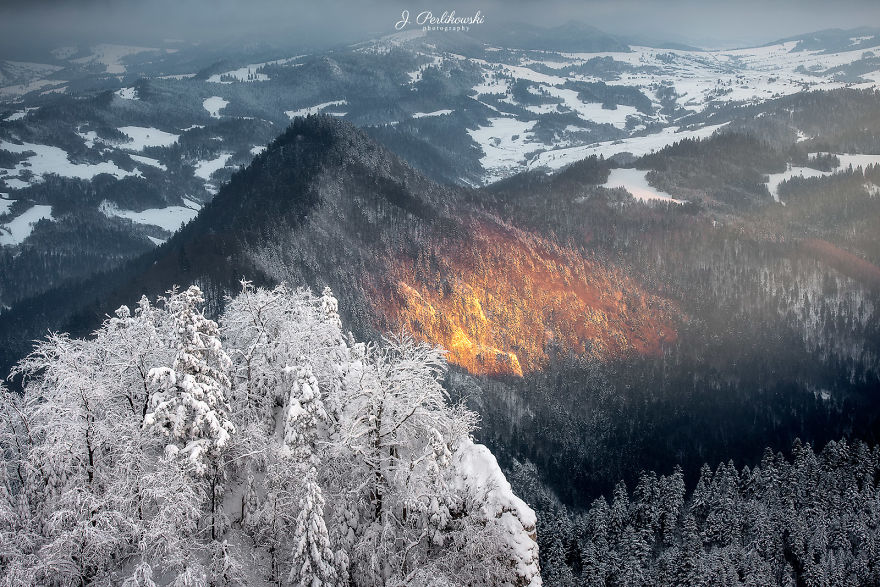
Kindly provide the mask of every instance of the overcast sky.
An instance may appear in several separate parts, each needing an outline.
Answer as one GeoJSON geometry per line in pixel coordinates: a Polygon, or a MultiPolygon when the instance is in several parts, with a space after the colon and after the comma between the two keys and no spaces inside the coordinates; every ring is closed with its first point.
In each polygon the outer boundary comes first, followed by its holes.
{"type": "Polygon", "coordinates": [[[44,48],[74,43],[119,42],[135,44],[155,43],[167,38],[208,42],[258,42],[322,45],[357,40],[392,32],[402,9],[415,13],[427,9],[437,14],[450,9],[463,16],[481,9],[487,23],[501,24],[517,20],[548,25],[562,24],[570,20],[585,22],[612,34],[684,42],[705,47],[729,47],[760,43],[826,28],[855,28],[880,22],[880,0],[508,0],[470,1],[438,0],[409,2],[405,0],[105,0],[0,0],[0,50],[8,57],[22,49],[37,46],[44,48]]]}

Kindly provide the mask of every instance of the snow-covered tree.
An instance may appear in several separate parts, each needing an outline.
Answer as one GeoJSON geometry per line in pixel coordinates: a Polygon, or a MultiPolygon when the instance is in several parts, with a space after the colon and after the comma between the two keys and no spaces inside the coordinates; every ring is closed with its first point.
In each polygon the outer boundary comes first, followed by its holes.
{"type": "Polygon", "coordinates": [[[398,335],[379,344],[361,344],[342,331],[336,300],[328,288],[318,297],[305,290],[255,288],[245,281],[240,295],[229,299],[219,326],[204,315],[199,288],[173,291],[153,305],[143,298],[133,312],[123,306],[87,341],[53,334],[15,369],[24,381],[24,395],[3,392],[0,415],[0,585],[225,585],[267,582],[306,585],[539,585],[534,512],[513,494],[491,453],[469,438],[477,417],[461,405],[452,405],[444,390],[445,362],[443,351],[398,335]]]}
{"type": "Polygon", "coordinates": [[[304,487],[304,494],[299,503],[300,509],[297,516],[294,537],[295,548],[288,583],[302,587],[331,587],[336,585],[336,569],[334,565],[334,557],[330,542],[329,534],[324,521],[324,498],[317,480],[317,473],[314,466],[310,466],[305,478],[304,487]]]}
{"type": "Polygon", "coordinates": [[[236,428],[229,418],[229,407],[226,400],[226,392],[230,384],[227,372],[232,363],[222,348],[217,323],[204,317],[199,305],[204,301],[199,287],[192,286],[183,292],[173,292],[164,300],[174,324],[174,338],[171,342],[178,350],[172,367],[157,367],[149,370],[149,379],[157,390],[151,397],[150,409],[144,418],[144,427],[162,434],[171,440],[165,450],[172,454],[184,453],[193,464],[197,476],[208,476],[210,468],[216,468],[219,457],[236,428]]]}
{"type": "Polygon", "coordinates": [[[204,301],[199,287],[192,286],[182,292],[173,291],[163,300],[174,327],[170,343],[177,351],[172,367],[157,367],[150,370],[149,378],[155,389],[150,398],[150,409],[143,419],[143,427],[162,435],[172,441],[164,447],[167,455],[184,455],[192,465],[195,476],[204,479],[210,505],[210,533],[212,540],[218,538],[222,532],[222,512],[224,468],[221,458],[236,428],[230,419],[226,395],[231,383],[227,374],[232,362],[222,348],[217,323],[204,317],[200,306],[204,301]]]}

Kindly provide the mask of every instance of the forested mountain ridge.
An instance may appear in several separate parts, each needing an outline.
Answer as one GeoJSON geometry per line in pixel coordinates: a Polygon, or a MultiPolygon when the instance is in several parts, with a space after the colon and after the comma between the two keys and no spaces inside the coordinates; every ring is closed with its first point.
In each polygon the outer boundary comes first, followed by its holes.
{"type": "MultiPolygon", "coordinates": [[[[871,50],[879,43],[875,30],[842,31],[777,42],[765,47],[712,51],[681,47],[637,45],[574,22],[551,30],[531,25],[472,33],[435,34],[409,31],[338,48],[274,47],[262,44],[230,48],[167,41],[153,48],[105,44],[61,48],[44,56],[44,63],[3,61],[0,82],[0,306],[11,306],[64,281],[112,268],[166,240],[182,223],[191,219],[238,167],[248,164],[294,117],[323,112],[350,120],[432,179],[462,185],[485,185],[526,169],[556,169],[591,155],[644,154],[686,137],[705,137],[732,120],[760,116],[764,105],[791,97],[795,115],[799,96],[817,90],[874,88],[879,65],[871,50]]],[[[825,133],[814,116],[774,117],[788,135],[809,140],[825,133]]],[[[866,136],[831,145],[827,148],[869,154],[866,136]]]]}
{"type": "Polygon", "coordinates": [[[46,297],[0,316],[9,348],[23,349],[40,329],[66,323],[76,332],[86,333],[100,317],[139,292],[157,295],[170,283],[199,282],[208,297],[208,308],[218,312],[224,294],[234,290],[242,275],[266,282],[282,282],[334,287],[348,311],[343,315],[352,329],[365,335],[405,327],[424,339],[444,344],[452,351],[451,360],[478,373],[520,373],[545,366],[547,341],[555,337],[565,351],[598,353],[609,358],[632,352],[658,353],[660,341],[674,339],[677,310],[605,261],[537,234],[507,226],[489,210],[480,210],[469,190],[440,185],[423,177],[351,125],[325,115],[299,119],[245,170],[239,171],[197,217],[161,247],[121,269],[59,294],[68,299],[64,307],[41,307],[46,297]],[[424,312],[438,316],[431,303],[445,308],[443,321],[425,320],[424,312]],[[508,298],[514,305],[505,310],[495,305],[508,298]],[[520,255],[524,256],[523,269],[511,271],[520,255]],[[467,273],[453,280],[450,268],[467,273]],[[539,301],[549,292],[560,301],[539,301]],[[482,303],[495,317],[487,318],[480,307],[482,303]],[[475,302],[474,312],[457,310],[475,302]],[[443,295],[432,299],[434,287],[443,295]]]}

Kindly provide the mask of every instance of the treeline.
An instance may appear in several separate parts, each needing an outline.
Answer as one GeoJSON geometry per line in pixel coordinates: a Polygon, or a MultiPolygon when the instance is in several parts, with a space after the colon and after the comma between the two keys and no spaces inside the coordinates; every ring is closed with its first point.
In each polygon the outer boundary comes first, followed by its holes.
{"type": "Polygon", "coordinates": [[[770,202],[771,198],[765,183],[766,174],[785,170],[786,156],[768,145],[749,135],[734,133],[719,133],[707,139],[684,139],[670,146],[640,158],[635,165],[639,168],[651,170],[648,175],[651,184],[663,191],[693,201],[706,201],[709,206],[724,212],[741,212],[770,202]]]}
{"type": "MultiPolygon", "coordinates": [[[[676,585],[773,586],[876,585],[880,580],[880,486],[880,448],[860,442],[831,441],[819,453],[796,439],[788,458],[768,448],[753,467],[721,462],[714,470],[704,464],[695,488],[687,493],[680,468],[667,475],[643,473],[630,491],[624,483],[618,484],[609,498],[598,498],[588,509],[576,512],[554,503],[553,496],[532,485],[539,509],[542,573],[547,584],[564,587],[574,585],[676,585]]],[[[530,476],[529,464],[515,465],[514,484],[530,476]]]]}

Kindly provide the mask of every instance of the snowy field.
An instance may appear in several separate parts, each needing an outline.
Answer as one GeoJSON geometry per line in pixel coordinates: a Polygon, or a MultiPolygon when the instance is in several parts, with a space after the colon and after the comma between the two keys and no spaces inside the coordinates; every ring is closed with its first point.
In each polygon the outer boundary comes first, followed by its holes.
{"type": "Polygon", "coordinates": [[[194,174],[206,181],[210,180],[211,176],[217,171],[225,167],[226,164],[231,157],[233,153],[221,153],[217,158],[210,160],[203,160],[198,162],[195,166],[194,174]]]}
{"type": "Polygon", "coordinates": [[[454,110],[446,109],[443,109],[435,111],[426,113],[422,112],[416,112],[411,115],[412,118],[416,119],[420,118],[441,116],[451,114],[454,110]]]}
{"type": "MultiPolygon", "coordinates": [[[[299,55],[293,57],[277,60],[259,63],[250,64],[243,67],[210,76],[207,80],[210,83],[231,84],[237,82],[262,82],[270,80],[269,76],[258,71],[263,67],[275,65],[289,65],[293,62],[305,56],[306,55],[299,55]]],[[[292,64],[293,68],[302,64],[292,64]]]]}
{"type": "Polygon", "coordinates": [[[156,159],[144,156],[136,155],[129,155],[130,158],[136,162],[151,166],[166,171],[167,167],[156,159]]]}
{"type": "MultiPolygon", "coordinates": [[[[651,124],[666,126],[662,132],[643,137],[625,138],[622,142],[591,144],[546,144],[519,140],[516,146],[508,143],[499,154],[495,145],[479,141],[476,137],[499,138],[494,131],[498,123],[493,122],[490,128],[469,132],[487,154],[483,183],[490,183],[520,170],[510,162],[527,157],[527,168],[544,167],[556,169],[592,154],[609,156],[626,150],[637,156],[663,147],[681,138],[708,136],[715,127],[678,132],[674,119],[660,110],[672,100],[676,106],[692,113],[702,112],[712,105],[756,103],[805,91],[834,89],[844,87],[869,88],[878,86],[880,71],[862,73],[862,82],[845,82],[824,72],[864,59],[864,51],[855,40],[852,49],[830,53],[796,50],[794,41],[764,47],[730,50],[689,51],[633,46],[631,52],[559,53],[532,51],[510,51],[499,61],[489,61],[452,54],[425,55],[433,61],[410,73],[410,84],[418,84],[426,67],[442,66],[449,60],[467,62],[479,68],[483,78],[471,88],[471,96],[497,112],[490,102],[494,99],[519,106],[537,115],[559,112],[571,112],[586,122],[611,125],[618,129],[642,129],[651,124]],[[651,102],[651,113],[642,112],[629,105],[618,104],[616,109],[603,108],[601,103],[581,100],[576,89],[564,86],[569,82],[602,83],[612,86],[625,86],[638,90],[651,102]],[[518,81],[528,82],[528,92],[557,100],[546,104],[519,104],[513,96],[513,84],[518,81]],[[588,75],[583,72],[597,59],[604,60],[603,69],[607,74],[588,75]],[[524,150],[520,153],[513,153],[517,146],[524,150]]],[[[527,118],[510,115],[524,123],[527,118]]]]}
{"type": "Polygon", "coordinates": [[[705,138],[710,136],[725,124],[707,126],[695,129],[681,130],[674,126],[668,127],[657,133],[614,141],[607,141],[588,145],[546,150],[531,159],[528,163],[528,169],[543,168],[551,170],[559,169],[567,165],[594,155],[608,158],[619,153],[630,153],[637,157],[659,150],[684,139],[705,138]]]}
{"type": "Polygon", "coordinates": [[[203,106],[212,118],[220,118],[220,110],[224,109],[229,103],[228,101],[218,96],[214,96],[203,100],[203,106]]]}
{"type": "Polygon", "coordinates": [[[32,111],[38,110],[38,107],[27,107],[22,110],[19,110],[8,116],[3,120],[7,122],[11,122],[23,119],[32,111]]]}
{"type": "Polygon", "coordinates": [[[34,153],[24,161],[18,163],[14,169],[10,170],[0,169],[0,179],[4,179],[9,187],[18,188],[25,187],[34,181],[18,179],[23,172],[28,171],[34,175],[37,181],[42,181],[42,176],[49,174],[56,174],[63,177],[83,179],[90,179],[101,173],[107,173],[119,179],[140,173],[126,171],[118,167],[112,162],[103,162],[95,164],[76,164],[71,162],[68,157],[68,153],[57,147],[27,143],[19,145],[5,141],[0,141],[0,148],[14,153],[34,153]],[[11,178],[18,178],[17,182],[11,178]]]}
{"type": "Polygon", "coordinates": [[[480,161],[485,173],[485,181],[489,183],[500,180],[522,169],[525,163],[525,153],[537,149],[539,144],[531,142],[532,135],[531,130],[537,122],[533,121],[523,122],[511,117],[489,118],[490,125],[467,131],[473,140],[482,147],[484,154],[480,161]]]}
{"type": "Polygon", "coordinates": [[[638,200],[646,201],[659,200],[677,203],[684,203],[685,200],[676,199],[671,195],[656,188],[650,185],[647,179],[647,171],[635,169],[612,169],[607,182],[602,186],[609,189],[618,188],[622,188],[626,190],[638,200]]]}
{"type": "MultiPolygon", "coordinates": [[[[291,119],[301,116],[307,116],[313,114],[317,114],[322,112],[326,109],[336,106],[342,106],[347,105],[347,100],[341,100],[329,101],[317,105],[296,110],[289,110],[284,113],[291,119]]],[[[337,112],[327,112],[327,114],[331,114],[335,116],[344,116],[346,112],[337,112]]]]}
{"type": "Polygon", "coordinates": [[[200,208],[199,204],[190,200],[184,199],[185,206],[172,206],[164,208],[147,209],[139,212],[127,210],[120,210],[115,204],[106,201],[102,202],[99,209],[105,216],[126,218],[138,224],[157,226],[166,231],[174,232],[197,215],[200,208]]]}
{"type": "MultiPolygon", "coordinates": [[[[870,165],[880,165],[880,155],[852,154],[833,154],[840,160],[840,166],[832,171],[822,171],[806,167],[791,167],[783,172],[768,175],[767,187],[776,202],[780,202],[778,191],[780,184],[795,177],[809,178],[818,177],[823,177],[844,171],[851,165],[854,168],[860,167],[864,168],[870,165]]],[[[810,158],[814,157],[819,153],[809,153],[810,158]]]]}
{"type": "Polygon", "coordinates": [[[39,220],[44,219],[53,220],[51,206],[45,205],[37,205],[32,207],[8,223],[0,226],[0,245],[6,246],[19,244],[25,240],[32,232],[34,226],[39,220]]]}
{"type": "Polygon", "coordinates": [[[121,99],[130,100],[139,100],[138,96],[137,91],[134,87],[127,87],[116,91],[115,95],[121,99]]]}
{"type": "Polygon", "coordinates": [[[162,131],[158,129],[150,127],[126,126],[118,129],[122,133],[129,137],[129,141],[121,146],[126,149],[136,151],[142,151],[144,148],[157,146],[164,147],[170,146],[178,141],[179,135],[162,131]]]}
{"type": "Polygon", "coordinates": [[[775,201],[780,202],[778,191],[780,184],[795,177],[806,178],[820,177],[824,176],[831,175],[831,172],[827,172],[805,167],[789,167],[786,171],[768,175],[767,186],[775,201]]]}

